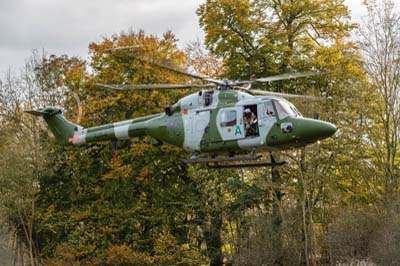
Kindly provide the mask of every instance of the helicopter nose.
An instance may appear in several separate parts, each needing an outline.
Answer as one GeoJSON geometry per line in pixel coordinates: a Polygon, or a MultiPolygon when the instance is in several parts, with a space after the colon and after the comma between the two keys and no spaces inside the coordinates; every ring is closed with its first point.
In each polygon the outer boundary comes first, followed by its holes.
{"type": "Polygon", "coordinates": [[[333,124],[328,122],[322,122],[326,125],[322,126],[324,127],[324,131],[327,137],[333,136],[336,132],[337,131],[337,127],[333,124]]]}
{"type": "Polygon", "coordinates": [[[320,126],[320,133],[322,138],[326,138],[331,136],[334,135],[337,130],[337,127],[333,124],[328,122],[320,121],[318,122],[323,123],[320,126]]]}
{"type": "Polygon", "coordinates": [[[301,139],[308,140],[314,140],[323,139],[327,138],[331,136],[337,131],[337,127],[331,123],[319,120],[311,119],[304,119],[301,123],[303,128],[302,129],[299,133],[301,139]]]}
{"type": "Polygon", "coordinates": [[[333,135],[337,130],[336,126],[328,122],[323,121],[314,119],[306,118],[291,118],[276,124],[277,127],[273,127],[268,134],[266,139],[266,143],[271,146],[287,145],[294,142],[299,145],[305,145],[310,144],[319,140],[327,138],[333,135]]]}

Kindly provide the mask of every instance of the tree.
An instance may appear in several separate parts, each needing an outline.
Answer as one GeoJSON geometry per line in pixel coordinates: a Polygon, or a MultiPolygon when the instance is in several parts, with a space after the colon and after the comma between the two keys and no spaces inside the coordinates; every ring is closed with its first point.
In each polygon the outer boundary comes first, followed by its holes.
{"type": "MultiPolygon", "coordinates": [[[[207,260],[200,253],[199,248],[190,241],[196,225],[192,219],[194,210],[189,208],[193,202],[193,184],[188,177],[187,167],[176,163],[183,152],[170,146],[155,147],[148,138],[117,142],[116,149],[112,150],[112,145],[103,144],[94,144],[78,147],[56,149],[51,153],[53,173],[40,179],[40,190],[38,194],[38,217],[37,224],[41,254],[47,264],[52,265],[58,263],[99,264],[104,261],[111,265],[128,263],[143,265],[165,261],[171,265],[180,262],[195,265],[207,260]],[[175,254],[158,254],[172,242],[175,254]],[[65,254],[64,249],[71,251],[69,255],[65,254]]],[[[80,124],[86,127],[123,120],[164,111],[165,107],[174,102],[188,92],[174,91],[162,93],[158,91],[125,92],[99,89],[94,83],[171,83],[184,82],[186,78],[161,68],[154,67],[146,61],[131,55],[137,53],[149,60],[156,59],[170,61],[175,64],[182,65],[184,61],[184,53],[177,49],[175,37],[169,31],[161,38],[146,35],[142,32],[128,32],[119,34],[90,45],[92,74],[68,75],[71,69],[82,64],[67,57],[54,57],[44,63],[43,67],[39,68],[45,84],[58,84],[51,80],[47,82],[46,77],[60,77],[61,83],[57,86],[65,86],[79,92],[83,101],[85,111],[80,124]],[[111,47],[137,46],[137,50],[110,50],[111,47]]]]}
{"type": "MultiPolygon", "coordinates": [[[[323,74],[315,78],[261,85],[260,87],[272,90],[306,94],[311,93],[324,97],[324,103],[295,102],[307,116],[312,116],[312,112],[317,111],[322,119],[327,118],[339,127],[338,137],[299,151],[286,153],[285,156],[290,158],[289,169],[272,172],[273,187],[271,188],[272,202],[266,206],[266,219],[273,220],[270,225],[275,227],[275,235],[281,234],[280,240],[274,242],[275,247],[279,247],[273,265],[282,265],[284,254],[284,236],[299,237],[296,233],[288,231],[288,224],[295,225],[302,235],[296,242],[301,241],[304,249],[296,250],[302,262],[307,265],[315,265],[320,254],[325,260],[326,248],[316,241],[323,238],[322,234],[318,235],[315,229],[315,224],[321,224],[323,229],[327,231],[331,219],[325,208],[339,204],[334,193],[329,193],[330,189],[338,190],[338,185],[351,174],[352,178],[356,179],[363,175],[366,164],[363,159],[362,133],[365,129],[364,117],[369,111],[358,109],[358,102],[371,102],[370,90],[365,90],[365,76],[357,46],[349,39],[351,30],[356,26],[349,21],[349,11],[342,1],[325,0],[321,1],[294,1],[256,0],[252,1],[208,0],[197,10],[200,20],[200,24],[205,31],[206,44],[213,54],[222,58],[226,69],[225,75],[233,79],[258,77],[295,71],[318,70],[323,74]],[[282,185],[293,193],[283,193],[282,185]],[[354,164],[360,167],[351,168],[354,164]],[[337,164],[335,160],[342,162],[337,164]]],[[[351,184],[351,190],[361,189],[351,184]]]]}
{"type": "Polygon", "coordinates": [[[210,53],[201,41],[197,40],[188,44],[185,49],[186,59],[186,64],[188,69],[191,69],[198,73],[199,73],[215,78],[221,77],[224,72],[222,59],[221,60],[215,56],[211,55],[210,53]]]}
{"type": "Polygon", "coordinates": [[[36,194],[39,190],[38,181],[41,176],[48,174],[48,162],[46,157],[49,146],[46,141],[47,137],[43,130],[43,123],[23,113],[23,109],[42,107],[60,96],[55,94],[51,95],[45,92],[41,91],[38,80],[35,75],[35,69],[41,62],[44,56],[34,52],[19,75],[15,75],[10,70],[4,78],[4,82],[0,82],[0,115],[2,142],[0,146],[0,151],[2,155],[0,159],[0,211],[2,219],[2,227],[6,227],[13,242],[12,248],[14,254],[13,263],[19,265],[29,265],[33,266],[39,264],[39,252],[35,227],[36,203],[36,194]]]}
{"type": "MultiPolygon", "coordinates": [[[[87,62],[67,55],[38,57],[34,67],[17,79],[9,77],[0,88],[0,132],[4,138],[0,146],[0,188],[1,214],[25,251],[21,257],[29,256],[29,264],[37,265],[39,257],[44,265],[222,265],[313,265],[332,264],[349,258],[375,256],[374,261],[385,264],[397,255],[398,206],[385,209],[385,216],[378,216],[382,195],[389,201],[398,189],[397,94],[397,35],[390,36],[399,29],[390,20],[378,20],[370,30],[380,38],[391,41],[386,45],[361,43],[365,53],[382,49],[382,53],[368,55],[370,81],[366,77],[360,51],[348,37],[354,26],[348,19],[348,11],[341,1],[207,0],[198,10],[201,24],[206,32],[206,49],[199,42],[191,43],[185,51],[178,49],[174,35],[170,31],[159,37],[138,32],[123,32],[90,44],[90,58],[87,62]],[[312,78],[259,85],[263,88],[298,93],[313,93],[324,98],[321,102],[293,101],[308,118],[316,110],[323,119],[335,123],[339,129],[335,137],[298,150],[293,150],[274,155],[288,160],[289,164],[282,167],[253,169],[249,168],[210,170],[198,165],[188,166],[179,163],[179,158],[189,156],[184,151],[170,146],[163,146],[147,137],[114,143],[91,144],[80,147],[60,147],[51,142],[40,121],[23,115],[21,109],[57,104],[65,108],[69,119],[76,120],[81,112],[81,124],[86,127],[128,119],[159,112],[189,92],[185,91],[118,91],[101,89],[96,84],[188,83],[187,78],[149,62],[180,66],[214,77],[228,76],[233,79],[245,79],[292,71],[317,70],[322,74],[312,78]],[[387,33],[372,30],[386,24],[387,33]],[[380,60],[387,60],[391,65],[373,65],[380,60]],[[373,69],[388,74],[374,77],[373,69]],[[383,238],[389,241],[388,248],[381,244],[383,238]],[[381,129],[388,129],[382,138],[381,129]],[[81,102],[82,112],[76,106],[81,102]]],[[[387,5],[384,9],[389,18],[397,18],[387,5]]]]}
{"type": "Polygon", "coordinates": [[[371,124],[368,136],[371,145],[370,147],[374,158],[373,162],[380,171],[376,174],[381,177],[384,193],[385,200],[389,203],[399,188],[399,167],[398,160],[399,156],[400,118],[400,78],[400,16],[393,1],[389,0],[382,1],[364,1],[368,11],[367,19],[359,30],[360,36],[359,41],[365,61],[365,68],[368,74],[369,80],[371,85],[376,92],[376,99],[377,103],[375,116],[370,123],[371,124]]]}
{"type": "Polygon", "coordinates": [[[258,77],[296,70],[302,70],[310,67],[307,63],[314,57],[315,51],[327,45],[334,40],[339,42],[349,36],[349,31],[355,26],[349,22],[348,9],[342,2],[328,0],[320,1],[276,1],[272,0],[264,1],[252,1],[242,0],[238,1],[226,0],[219,1],[209,0],[200,6],[197,12],[200,19],[200,24],[206,32],[205,41],[208,48],[216,55],[223,58],[229,77],[235,79],[241,78],[258,77]]]}

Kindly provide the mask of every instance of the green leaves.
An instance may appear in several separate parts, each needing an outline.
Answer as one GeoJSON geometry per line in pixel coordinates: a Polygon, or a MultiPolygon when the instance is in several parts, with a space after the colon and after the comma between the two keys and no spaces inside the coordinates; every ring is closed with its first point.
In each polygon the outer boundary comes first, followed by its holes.
{"type": "Polygon", "coordinates": [[[252,77],[259,77],[277,74],[284,72],[308,70],[315,66],[312,62],[316,51],[321,47],[328,47],[339,42],[344,42],[354,25],[349,22],[349,12],[346,6],[341,2],[328,0],[320,1],[281,1],[245,0],[241,1],[231,0],[218,1],[210,0],[200,6],[197,12],[200,18],[200,24],[206,33],[206,45],[214,54],[223,58],[227,71],[227,77],[234,79],[248,79],[252,77]]]}
{"type": "Polygon", "coordinates": [[[258,85],[270,89],[292,93],[316,94],[325,100],[321,102],[295,102],[300,110],[310,118],[317,111],[323,119],[335,123],[340,129],[335,137],[297,151],[289,151],[281,156],[290,163],[271,172],[267,169],[208,170],[202,167],[181,165],[179,159],[189,155],[171,146],[154,147],[148,137],[119,142],[115,145],[105,143],[71,148],[43,147],[49,138],[44,134],[36,134],[41,125],[33,123],[34,134],[27,133],[15,134],[16,128],[33,122],[20,117],[20,104],[16,101],[14,118],[22,119],[21,125],[9,118],[0,132],[6,138],[0,144],[3,156],[0,160],[0,189],[4,215],[24,238],[25,233],[20,224],[29,229],[27,244],[37,241],[45,265],[221,265],[224,256],[237,264],[318,264],[317,259],[324,256],[324,238],[332,220],[333,208],[356,204],[370,205],[381,199],[383,188],[374,178],[384,173],[371,167],[380,162],[372,157],[383,149],[371,149],[370,140],[382,141],[379,132],[383,127],[375,122],[374,112],[382,110],[381,101],[377,101],[372,86],[368,85],[361,57],[357,47],[348,37],[354,25],[350,23],[348,11],[342,1],[328,0],[315,1],[235,0],[207,0],[197,11],[201,25],[206,33],[206,44],[212,55],[195,45],[187,49],[186,54],[178,48],[175,36],[170,31],[159,37],[140,32],[123,32],[90,44],[90,58],[88,62],[66,56],[49,56],[34,71],[42,92],[51,93],[63,88],[62,93],[47,100],[64,104],[72,118],[76,114],[72,95],[77,93],[83,102],[84,112],[81,123],[86,127],[133,118],[160,112],[183,96],[187,95],[187,91],[117,91],[100,89],[93,84],[100,83],[106,84],[187,83],[186,77],[148,63],[152,61],[179,66],[188,62],[197,64],[194,69],[236,80],[254,78],[294,71],[316,70],[322,73],[316,77],[258,85]]]}

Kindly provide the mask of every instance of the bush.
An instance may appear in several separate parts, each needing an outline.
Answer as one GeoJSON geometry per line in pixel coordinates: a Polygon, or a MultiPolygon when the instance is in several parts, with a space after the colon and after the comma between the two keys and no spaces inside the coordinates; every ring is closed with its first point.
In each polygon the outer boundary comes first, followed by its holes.
{"type": "Polygon", "coordinates": [[[364,209],[347,208],[338,212],[335,216],[335,218],[325,238],[325,242],[330,249],[331,257],[334,263],[347,263],[359,260],[365,260],[369,258],[371,246],[376,229],[379,227],[379,221],[376,216],[368,210],[364,209]]]}
{"type": "Polygon", "coordinates": [[[378,213],[372,209],[366,208],[362,209],[348,208],[338,212],[325,239],[327,245],[330,249],[332,259],[334,263],[352,263],[355,261],[371,261],[377,265],[382,266],[391,266],[400,265],[400,214],[398,205],[395,201],[391,205],[380,209],[378,213]]]}

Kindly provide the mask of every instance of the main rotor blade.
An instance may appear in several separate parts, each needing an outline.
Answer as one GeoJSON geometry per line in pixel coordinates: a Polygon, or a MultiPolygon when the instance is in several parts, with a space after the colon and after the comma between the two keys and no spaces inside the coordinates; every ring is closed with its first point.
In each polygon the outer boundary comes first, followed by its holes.
{"type": "Polygon", "coordinates": [[[138,85],[132,84],[120,84],[122,85],[116,84],[94,84],[97,86],[110,89],[123,90],[142,90],[163,89],[189,89],[210,88],[214,88],[218,86],[219,85],[212,83],[208,83],[210,84],[142,84],[138,85]]]}
{"type": "Polygon", "coordinates": [[[247,92],[258,94],[265,95],[282,97],[287,98],[302,98],[314,100],[318,100],[322,99],[320,97],[304,95],[293,94],[285,93],[281,93],[269,91],[259,90],[255,89],[251,89],[247,92]]]}
{"type": "Polygon", "coordinates": [[[269,82],[283,80],[293,79],[297,78],[313,76],[313,75],[317,75],[319,73],[308,71],[310,72],[299,72],[289,73],[278,75],[267,77],[259,78],[246,81],[240,81],[235,83],[235,85],[239,85],[251,83],[261,82],[261,83],[265,82],[269,82]]]}
{"type": "Polygon", "coordinates": [[[165,64],[153,61],[154,60],[149,60],[138,57],[135,58],[142,61],[143,61],[168,70],[181,74],[188,76],[192,78],[198,79],[214,83],[220,85],[224,85],[224,82],[220,80],[214,79],[207,76],[202,75],[198,74],[191,73],[181,69],[165,64]]]}
{"type": "MultiPolygon", "coordinates": [[[[157,66],[174,72],[188,76],[192,78],[199,79],[210,82],[215,83],[219,85],[224,85],[223,81],[211,78],[210,77],[198,74],[191,73],[179,68],[163,63],[154,61],[155,60],[146,59],[140,56],[129,54],[130,55],[126,55],[126,56],[157,66]]],[[[104,51],[108,52],[119,51],[128,50],[134,48],[144,47],[145,46],[137,45],[133,45],[135,46],[120,47],[107,49],[104,51]]]]}
{"type": "Polygon", "coordinates": [[[254,81],[257,82],[269,82],[274,81],[291,79],[303,77],[307,77],[312,76],[317,74],[314,72],[297,72],[295,73],[288,73],[274,76],[262,78],[255,79],[254,81]]]}
{"type": "Polygon", "coordinates": [[[129,46],[126,46],[110,48],[104,50],[103,52],[111,52],[118,51],[131,50],[131,49],[147,47],[148,46],[142,45],[133,45],[129,46]]]}

